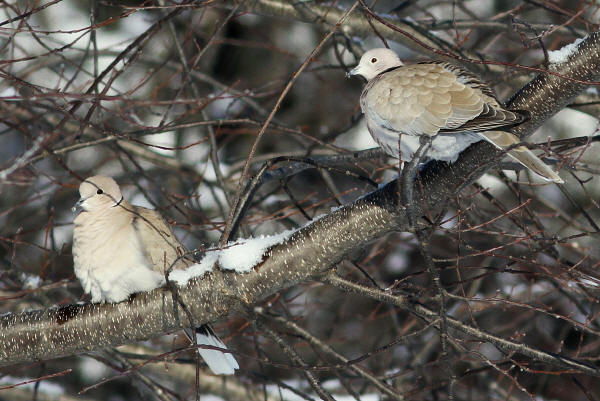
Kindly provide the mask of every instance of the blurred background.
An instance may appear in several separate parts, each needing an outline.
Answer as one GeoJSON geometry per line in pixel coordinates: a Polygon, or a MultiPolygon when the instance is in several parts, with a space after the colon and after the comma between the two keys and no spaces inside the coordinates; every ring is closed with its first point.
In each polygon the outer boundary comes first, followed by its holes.
{"type": "MultiPolygon", "coordinates": [[[[98,173],[115,177],[130,203],[160,210],[189,250],[210,250],[221,238],[238,191],[265,163],[284,155],[271,167],[242,220],[238,236],[249,237],[296,228],[373,190],[361,176],[383,184],[397,175],[397,162],[376,152],[356,152],[375,147],[360,116],[361,78],[345,79],[345,73],[369,48],[390,46],[408,63],[428,60],[436,55],[417,41],[465,58],[497,61],[490,65],[455,61],[481,75],[505,101],[537,74],[515,65],[547,68],[547,54],[597,29],[599,7],[592,1],[377,1],[358,6],[347,22],[321,43],[353,2],[255,0],[241,1],[22,1],[0,2],[0,313],[39,309],[87,300],[73,272],[71,250],[73,210],[81,180],[98,173]],[[376,13],[398,29],[392,32],[369,14],[376,13]],[[330,168],[314,168],[297,161],[306,157],[330,168]]],[[[598,132],[598,91],[594,85],[526,140],[541,146],[567,183],[568,196],[526,172],[492,170],[462,192],[448,208],[432,239],[433,256],[448,295],[447,313],[485,332],[598,365],[600,346],[598,312],[598,238],[589,220],[598,221],[598,149],[591,139],[598,132]]],[[[318,399],[305,376],[247,317],[234,315],[214,326],[240,361],[241,369],[234,378],[220,379],[203,373],[199,384],[195,379],[196,363],[191,352],[167,356],[132,370],[139,362],[188,344],[180,332],[112,350],[15,367],[0,369],[0,400],[194,400],[199,389],[203,399],[318,399]],[[73,371],[10,389],[3,388],[67,370],[73,371]]],[[[349,294],[317,281],[276,293],[263,304],[271,318],[265,321],[312,366],[330,366],[337,363],[277,318],[294,323],[370,373],[403,398],[413,400],[448,400],[447,379],[438,331],[396,306],[349,294]]],[[[563,372],[516,354],[506,354],[491,345],[454,333],[450,358],[458,400],[600,400],[600,384],[596,378],[563,372]]],[[[337,270],[342,277],[427,303],[437,295],[413,235],[398,232],[381,239],[366,249],[353,250],[337,270]]],[[[380,400],[391,396],[348,366],[313,371],[325,389],[338,400],[380,400]]]]}

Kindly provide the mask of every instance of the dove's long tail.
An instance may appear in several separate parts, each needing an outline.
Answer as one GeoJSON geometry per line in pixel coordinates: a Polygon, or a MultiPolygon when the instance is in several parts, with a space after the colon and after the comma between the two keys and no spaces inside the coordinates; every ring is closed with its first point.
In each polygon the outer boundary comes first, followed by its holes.
{"type": "MultiPolygon", "coordinates": [[[[518,146],[508,151],[507,154],[533,172],[545,179],[557,183],[565,183],[555,171],[554,171],[530,150],[524,146],[518,146]]],[[[488,131],[478,133],[495,146],[504,150],[511,146],[520,142],[519,138],[509,132],[499,131],[488,131]]]]}
{"type": "MultiPolygon", "coordinates": [[[[234,374],[236,369],[240,369],[236,360],[231,353],[223,352],[219,350],[199,347],[198,352],[213,373],[219,375],[229,375],[234,374]]],[[[199,345],[206,345],[216,347],[222,349],[227,349],[224,343],[219,339],[210,326],[206,325],[207,324],[195,328],[195,330],[188,328],[183,330],[193,342],[193,335],[196,335],[196,343],[199,345]]]]}

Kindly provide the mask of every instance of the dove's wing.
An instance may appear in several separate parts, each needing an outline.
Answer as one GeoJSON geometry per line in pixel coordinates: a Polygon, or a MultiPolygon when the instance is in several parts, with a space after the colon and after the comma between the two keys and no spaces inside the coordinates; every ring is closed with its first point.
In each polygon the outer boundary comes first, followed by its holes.
{"type": "Polygon", "coordinates": [[[370,120],[386,129],[411,135],[425,135],[434,136],[440,133],[476,132],[516,125],[526,120],[526,115],[519,111],[509,111],[503,108],[495,98],[491,90],[473,75],[463,70],[446,63],[422,63],[413,65],[399,67],[378,76],[370,81],[366,86],[361,97],[361,107],[370,120]]]}
{"type": "Polygon", "coordinates": [[[194,263],[184,256],[186,251],[183,246],[176,238],[170,226],[161,215],[157,211],[137,206],[132,206],[132,212],[134,216],[132,223],[141,245],[142,250],[150,266],[152,266],[153,270],[161,273],[172,267],[174,269],[184,269],[194,263]]]}

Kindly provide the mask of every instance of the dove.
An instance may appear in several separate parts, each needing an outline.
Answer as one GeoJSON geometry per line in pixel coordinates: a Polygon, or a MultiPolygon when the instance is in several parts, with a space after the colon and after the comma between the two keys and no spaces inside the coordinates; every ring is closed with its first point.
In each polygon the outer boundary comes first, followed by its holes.
{"type": "Polygon", "coordinates": [[[420,139],[424,135],[432,139],[425,158],[454,163],[461,152],[475,142],[485,140],[502,150],[507,150],[507,154],[524,166],[547,181],[563,183],[561,177],[525,146],[521,145],[518,137],[505,130],[527,121],[528,115],[527,111],[505,109],[497,99],[492,90],[475,75],[449,63],[432,61],[405,66],[395,52],[386,48],[377,48],[365,52],[356,67],[348,72],[347,76],[358,75],[368,80],[360,96],[360,105],[371,135],[387,154],[405,161],[410,161],[420,145],[420,139]]]}
{"type": "MultiPolygon", "coordinates": [[[[170,226],[157,211],[129,204],[124,198],[118,185],[111,177],[97,175],[84,180],[79,187],[80,198],[76,204],[81,211],[74,220],[73,247],[74,271],[85,292],[91,295],[91,303],[109,302],[114,303],[126,300],[131,294],[153,290],[165,284],[165,273],[171,269],[185,269],[194,262],[186,257],[184,248],[176,238],[170,226]]],[[[212,349],[198,348],[198,352],[214,374],[233,374],[239,367],[237,362],[231,354],[212,349]]],[[[225,345],[214,333],[207,324],[195,329],[197,343],[226,349],[225,345]]],[[[194,334],[192,329],[186,329],[186,333],[191,340],[194,334]]]]}

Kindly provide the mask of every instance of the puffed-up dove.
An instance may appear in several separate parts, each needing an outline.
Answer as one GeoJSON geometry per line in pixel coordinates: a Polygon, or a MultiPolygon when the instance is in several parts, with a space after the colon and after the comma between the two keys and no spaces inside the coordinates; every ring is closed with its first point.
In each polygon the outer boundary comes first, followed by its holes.
{"type": "MultiPolygon", "coordinates": [[[[105,302],[120,302],[128,298],[131,294],[148,291],[165,285],[165,273],[170,269],[184,269],[192,265],[193,261],[185,257],[184,247],[180,244],[169,225],[157,211],[129,204],[124,198],[118,185],[112,178],[104,176],[93,176],[82,182],[79,188],[80,198],[77,204],[82,210],[74,221],[73,247],[74,271],[85,292],[91,295],[92,303],[105,302]]],[[[199,353],[214,374],[233,374],[239,367],[237,362],[231,354],[212,349],[197,348],[199,353]]],[[[217,337],[209,326],[203,325],[195,329],[197,343],[226,349],[224,343],[217,337]]],[[[189,329],[185,332],[189,337],[193,335],[193,330],[189,329]]]]}
{"type": "Polygon", "coordinates": [[[360,103],[370,134],[387,154],[409,162],[420,145],[420,137],[424,135],[432,138],[426,158],[454,163],[461,152],[473,143],[484,140],[503,150],[509,149],[507,154],[544,179],[558,183],[564,182],[553,170],[525,146],[514,146],[520,143],[519,137],[505,130],[528,120],[528,113],[520,110],[507,110],[499,102],[490,88],[473,74],[446,62],[426,62],[405,66],[394,51],[384,48],[368,50],[361,58],[359,64],[347,74],[364,76],[367,81],[360,98],[360,103]]]}

